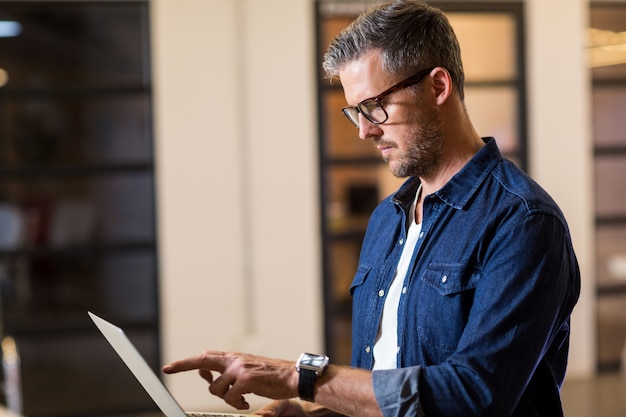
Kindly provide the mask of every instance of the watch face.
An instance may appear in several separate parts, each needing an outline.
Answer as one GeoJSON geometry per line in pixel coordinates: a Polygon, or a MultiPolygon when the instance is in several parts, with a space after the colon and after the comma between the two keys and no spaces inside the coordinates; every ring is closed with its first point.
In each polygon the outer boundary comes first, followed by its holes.
{"type": "Polygon", "coordinates": [[[329,362],[329,358],[324,355],[317,355],[315,354],[303,353],[298,361],[298,366],[305,369],[310,369],[317,370],[325,368],[329,362]]]}
{"type": "Polygon", "coordinates": [[[305,357],[307,358],[303,358],[302,364],[305,364],[316,367],[320,367],[324,364],[325,358],[324,356],[320,355],[313,355],[309,356],[305,357]]]}

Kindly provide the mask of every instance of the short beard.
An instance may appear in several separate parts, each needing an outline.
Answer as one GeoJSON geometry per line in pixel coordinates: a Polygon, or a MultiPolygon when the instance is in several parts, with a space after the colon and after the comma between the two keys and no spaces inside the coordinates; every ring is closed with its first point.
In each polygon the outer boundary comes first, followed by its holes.
{"type": "Polygon", "coordinates": [[[441,159],[443,151],[443,125],[439,116],[435,111],[429,109],[422,112],[416,117],[416,126],[412,128],[409,133],[412,139],[406,152],[399,161],[396,162],[395,166],[389,165],[390,170],[395,177],[402,178],[413,176],[424,177],[431,173],[438,164],[441,159]]]}

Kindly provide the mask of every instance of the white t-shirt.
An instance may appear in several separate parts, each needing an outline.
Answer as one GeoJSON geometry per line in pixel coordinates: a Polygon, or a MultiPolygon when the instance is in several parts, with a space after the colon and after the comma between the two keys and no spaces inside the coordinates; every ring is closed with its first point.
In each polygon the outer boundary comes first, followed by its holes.
{"type": "Polygon", "coordinates": [[[399,261],[396,270],[394,278],[388,292],[385,302],[380,326],[377,339],[373,349],[374,363],[373,370],[389,369],[397,368],[397,355],[398,351],[397,328],[398,307],[401,295],[403,291],[405,278],[410,264],[414,249],[420,234],[422,225],[415,222],[415,208],[418,197],[421,191],[421,186],[416,195],[416,198],[411,208],[409,216],[410,225],[407,234],[407,238],[399,261]]]}

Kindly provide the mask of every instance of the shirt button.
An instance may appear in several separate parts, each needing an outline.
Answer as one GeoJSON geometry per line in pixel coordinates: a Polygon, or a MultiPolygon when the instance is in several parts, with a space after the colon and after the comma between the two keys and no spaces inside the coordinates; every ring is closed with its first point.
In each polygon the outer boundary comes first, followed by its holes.
{"type": "Polygon", "coordinates": [[[406,294],[407,292],[407,287],[403,287],[402,292],[402,294],[406,294]]]}
{"type": "Polygon", "coordinates": [[[403,245],[404,243],[404,239],[401,239],[398,241],[399,245],[403,245]]]}
{"type": "Polygon", "coordinates": [[[365,351],[367,352],[365,353],[370,353],[371,349],[370,346],[366,346],[365,351]]]}
{"type": "Polygon", "coordinates": [[[444,275],[441,280],[442,283],[446,283],[448,279],[447,275],[444,275]]]}
{"type": "Polygon", "coordinates": [[[380,289],[378,293],[379,297],[383,297],[385,293],[384,290],[380,289]]]}
{"type": "Polygon", "coordinates": [[[399,355],[400,351],[400,346],[397,346],[397,352],[399,355]]]}
{"type": "Polygon", "coordinates": [[[424,232],[421,232],[419,236],[421,239],[423,236],[424,232]]]}

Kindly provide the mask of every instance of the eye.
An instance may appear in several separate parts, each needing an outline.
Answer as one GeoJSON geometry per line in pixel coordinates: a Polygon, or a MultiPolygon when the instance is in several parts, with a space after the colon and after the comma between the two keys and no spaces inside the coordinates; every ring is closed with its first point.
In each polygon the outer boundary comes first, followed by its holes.
{"type": "Polygon", "coordinates": [[[380,103],[380,102],[374,99],[370,99],[372,100],[367,100],[360,104],[360,108],[361,112],[371,121],[375,123],[383,123],[387,119],[387,115],[380,103]]]}
{"type": "Polygon", "coordinates": [[[378,109],[380,109],[380,105],[379,104],[376,100],[372,99],[364,101],[360,105],[360,107],[361,111],[366,112],[370,114],[378,109]]]}

